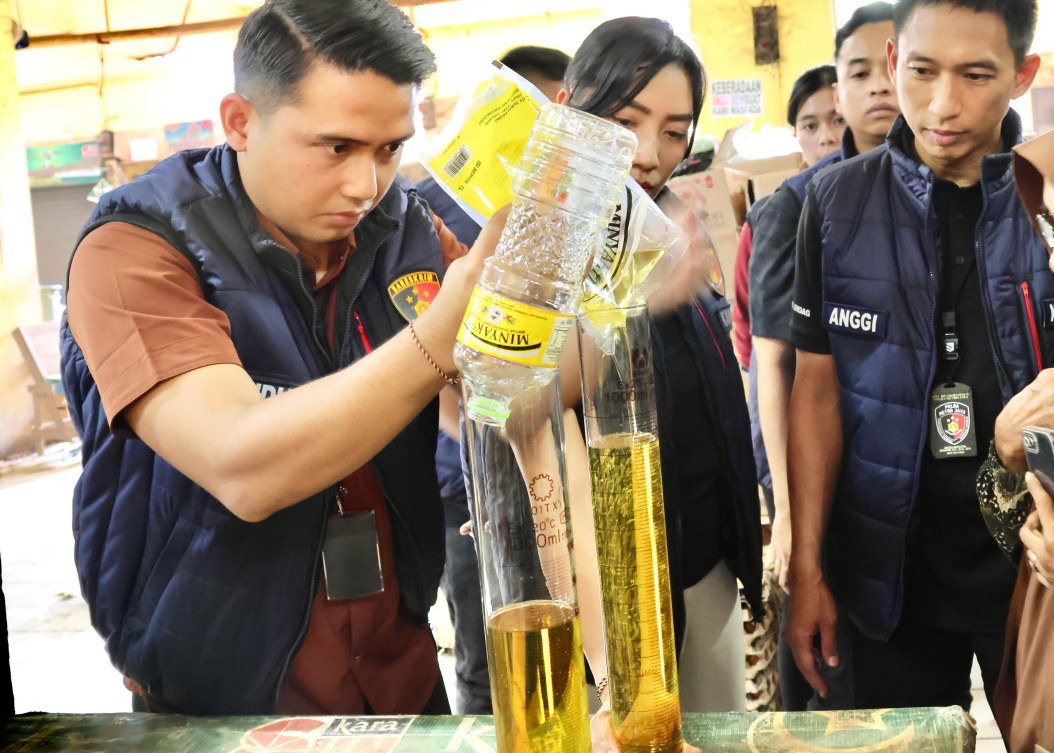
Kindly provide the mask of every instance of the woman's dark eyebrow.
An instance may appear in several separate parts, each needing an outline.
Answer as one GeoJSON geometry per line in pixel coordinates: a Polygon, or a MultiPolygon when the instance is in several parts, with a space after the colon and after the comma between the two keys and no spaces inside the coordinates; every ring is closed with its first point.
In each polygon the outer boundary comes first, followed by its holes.
{"type": "MultiPolygon", "coordinates": [[[[685,122],[692,123],[696,118],[690,113],[685,114],[670,115],[665,119],[668,121],[685,122]]],[[[653,110],[641,104],[635,100],[626,103],[626,107],[637,110],[645,115],[651,115],[653,110]]]]}

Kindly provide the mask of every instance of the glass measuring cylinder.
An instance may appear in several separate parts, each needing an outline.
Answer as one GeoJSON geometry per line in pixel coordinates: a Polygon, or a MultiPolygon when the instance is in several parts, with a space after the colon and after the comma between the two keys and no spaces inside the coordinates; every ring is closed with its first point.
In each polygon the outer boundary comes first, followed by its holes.
{"type": "Polygon", "coordinates": [[[673,753],[682,749],[680,710],[660,460],[651,337],[647,311],[643,306],[623,311],[626,322],[616,328],[613,352],[605,353],[580,327],[583,397],[601,591],[613,732],[623,753],[673,753]]]}
{"type": "MultiPolygon", "coordinates": [[[[509,402],[509,414],[501,426],[466,418],[466,438],[473,475],[473,528],[481,576],[490,680],[499,753],[529,753],[536,750],[585,753],[591,749],[584,667],[574,574],[572,535],[566,490],[563,421],[559,376],[555,373],[548,383],[530,386],[509,402]]],[[[471,384],[466,385],[466,398],[471,397],[471,384]]]]}

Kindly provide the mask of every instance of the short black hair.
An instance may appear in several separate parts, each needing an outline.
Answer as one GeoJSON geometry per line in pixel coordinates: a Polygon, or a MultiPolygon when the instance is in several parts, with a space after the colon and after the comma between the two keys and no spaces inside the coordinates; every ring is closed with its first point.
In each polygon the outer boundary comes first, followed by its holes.
{"type": "Polygon", "coordinates": [[[787,118],[790,126],[795,127],[799,110],[809,98],[818,92],[834,85],[837,81],[837,73],[834,64],[825,64],[808,69],[797,78],[793,86],[788,105],[787,118]]]}
{"type": "Polygon", "coordinates": [[[314,62],[323,61],[349,72],[371,72],[385,76],[397,84],[420,84],[436,70],[435,57],[417,30],[403,12],[385,0],[269,0],[250,13],[241,27],[234,53],[235,91],[249,99],[257,109],[270,109],[283,102],[295,101],[298,85],[314,62]]]}
{"type": "Polygon", "coordinates": [[[695,132],[694,124],[698,122],[703,106],[707,81],[702,61],[686,42],[677,36],[669,23],[658,18],[626,17],[603,22],[589,34],[574,55],[564,78],[564,86],[570,93],[569,104],[577,109],[602,117],[610,117],[634,100],[660,71],[671,64],[680,67],[689,79],[693,102],[693,124],[685,153],[690,155],[695,132]]]}
{"type": "Polygon", "coordinates": [[[571,60],[569,55],[558,49],[547,47],[526,45],[510,49],[499,58],[499,62],[525,78],[528,73],[536,73],[551,81],[563,81],[566,70],[571,60]]]}
{"type": "Polygon", "coordinates": [[[835,41],[835,60],[837,61],[844,41],[861,27],[868,24],[894,21],[893,5],[889,2],[880,1],[868,4],[857,9],[846,24],[841,27],[836,34],[835,41]]]}
{"type": "Polygon", "coordinates": [[[977,13],[991,12],[1002,18],[1006,26],[1009,45],[1015,54],[1015,61],[1019,66],[1028,54],[1032,46],[1038,21],[1038,7],[1037,0],[898,0],[894,8],[894,19],[895,32],[898,37],[913,12],[920,7],[934,5],[947,5],[971,10],[977,13]]]}

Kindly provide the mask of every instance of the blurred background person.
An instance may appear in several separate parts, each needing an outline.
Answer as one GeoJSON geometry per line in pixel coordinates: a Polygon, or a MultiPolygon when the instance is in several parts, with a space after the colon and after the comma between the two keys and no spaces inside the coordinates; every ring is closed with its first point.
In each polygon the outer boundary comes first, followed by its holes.
{"type": "MultiPolygon", "coordinates": [[[[762,618],[760,509],[744,392],[729,333],[731,322],[727,299],[706,284],[704,258],[708,246],[689,224],[696,241],[651,301],[663,487],[675,628],[679,653],[681,709],[685,712],[742,711],[745,705],[745,646],[737,576],[742,583],[754,616],[762,618]]],[[[639,143],[630,174],[667,214],[694,222],[685,205],[665,186],[676,166],[690,153],[707,86],[702,62],[665,20],[630,17],[604,22],[586,37],[569,66],[559,102],[611,120],[635,132],[639,143]]]]}
{"type": "MultiPolygon", "coordinates": [[[[796,133],[804,133],[818,153],[829,146],[832,129],[841,128],[841,145],[784,183],[771,197],[756,221],[749,272],[752,340],[756,375],[751,384],[757,391],[759,421],[770,470],[773,491],[772,524],[772,552],[774,572],[782,587],[787,589],[787,570],[792,548],[786,458],[790,393],[795,371],[795,350],[790,341],[791,299],[794,278],[797,231],[807,185],[823,169],[842,160],[879,146],[899,111],[895,90],[890,80],[886,60],[886,40],[893,35],[893,8],[889,2],[875,2],[858,9],[835,37],[836,80],[829,89],[818,88],[794,114],[796,133]]],[[[781,625],[779,660],[783,701],[786,710],[803,710],[814,693],[798,670],[781,625]]],[[[829,74],[815,68],[799,81],[823,82],[829,74]]],[[[802,93],[809,91],[803,82],[802,93]]]]}
{"type": "MultiPolygon", "coordinates": [[[[1044,369],[1031,387],[1009,402],[999,418],[1008,440],[1016,441],[1015,451],[1004,467],[994,444],[978,478],[978,492],[987,524],[1005,554],[1020,565],[1008,619],[1002,670],[991,705],[1008,749],[1013,753],[1054,748],[1054,635],[1054,502],[1034,474],[1024,475],[1024,448],[1019,435],[1020,429],[1031,425],[1054,429],[1054,375],[1048,358],[1044,369]]],[[[1014,175],[1024,207],[1050,252],[1054,254],[1054,219],[1049,208],[1054,207],[1054,131],[1014,148],[1014,175]]],[[[1054,255],[1047,261],[1054,272],[1054,255]]]]}

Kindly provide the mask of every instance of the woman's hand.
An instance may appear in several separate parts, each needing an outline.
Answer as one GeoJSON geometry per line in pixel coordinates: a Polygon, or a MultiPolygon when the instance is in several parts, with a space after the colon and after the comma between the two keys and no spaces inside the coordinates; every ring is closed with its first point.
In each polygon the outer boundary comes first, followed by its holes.
{"type": "Polygon", "coordinates": [[[691,300],[692,296],[706,287],[708,278],[716,262],[711,240],[704,227],[692,210],[682,202],[671,196],[661,207],[668,217],[680,227],[687,241],[684,252],[663,283],[648,299],[649,312],[655,316],[674,310],[691,300]]]}
{"type": "Polygon", "coordinates": [[[781,588],[789,593],[789,566],[792,547],[792,534],[789,514],[781,514],[778,510],[772,522],[771,549],[773,560],[774,573],[779,582],[781,588]]]}
{"type": "Polygon", "coordinates": [[[1034,473],[1026,473],[1026,481],[1035,503],[1035,508],[1026,520],[1020,531],[1021,541],[1025,548],[1025,555],[1039,582],[1048,589],[1054,584],[1054,503],[1034,473]]]}
{"type": "Polygon", "coordinates": [[[592,753],[619,753],[620,749],[613,732],[610,708],[606,702],[603,707],[590,719],[590,725],[592,745],[592,753]]]}

